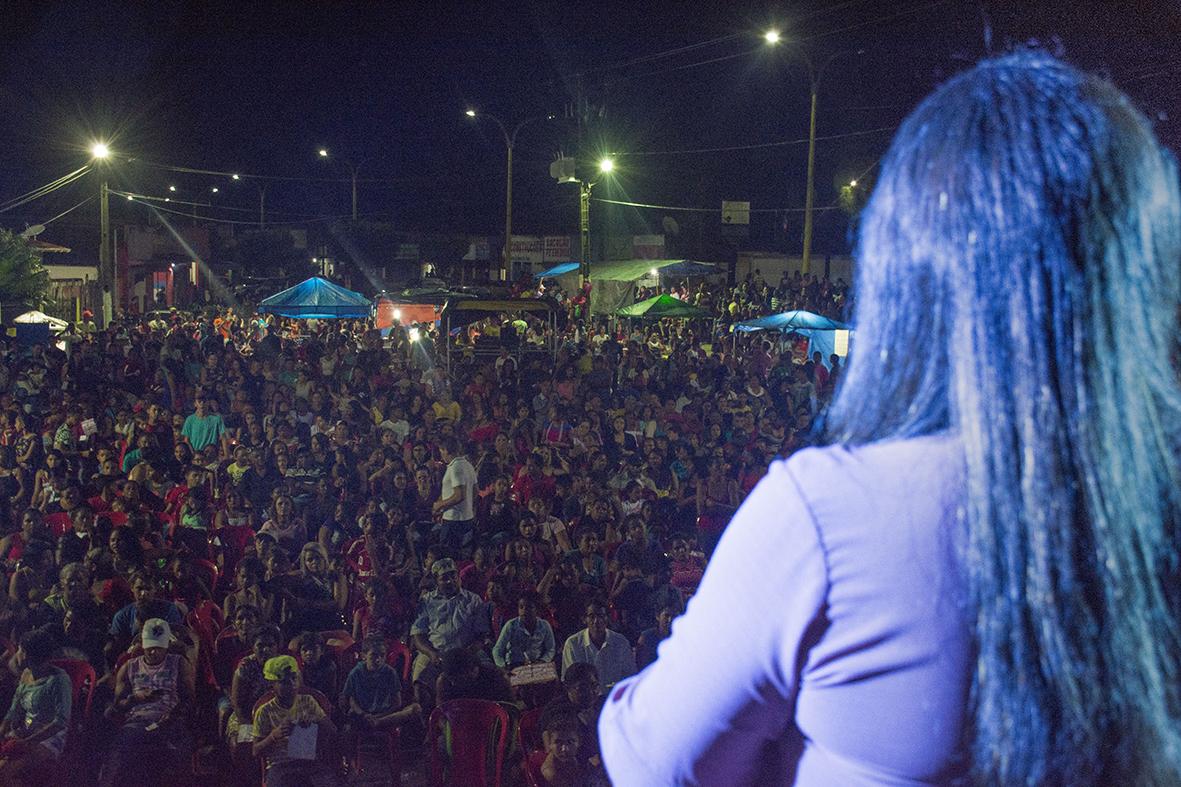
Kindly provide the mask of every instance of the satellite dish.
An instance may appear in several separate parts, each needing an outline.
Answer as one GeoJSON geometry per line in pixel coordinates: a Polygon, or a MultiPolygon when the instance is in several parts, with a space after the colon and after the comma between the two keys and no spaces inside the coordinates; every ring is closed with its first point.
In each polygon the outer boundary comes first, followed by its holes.
{"type": "Polygon", "coordinates": [[[45,231],[45,226],[42,224],[35,224],[25,228],[20,234],[22,238],[33,238],[45,231]]]}

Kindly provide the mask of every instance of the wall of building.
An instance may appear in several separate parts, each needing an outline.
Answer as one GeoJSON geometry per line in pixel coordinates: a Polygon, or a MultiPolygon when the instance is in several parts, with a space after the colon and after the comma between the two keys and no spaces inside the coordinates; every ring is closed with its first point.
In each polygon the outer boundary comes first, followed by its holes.
{"type": "MultiPolygon", "coordinates": [[[[765,281],[773,285],[777,284],[786,273],[789,277],[802,270],[802,258],[798,256],[789,256],[771,252],[749,251],[742,251],[738,253],[735,282],[743,281],[757,270],[765,281]]],[[[853,261],[850,257],[832,255],[812,255],[810,274],[833,281],[843,278],[846,283],[852,282],[853,261]]]]}

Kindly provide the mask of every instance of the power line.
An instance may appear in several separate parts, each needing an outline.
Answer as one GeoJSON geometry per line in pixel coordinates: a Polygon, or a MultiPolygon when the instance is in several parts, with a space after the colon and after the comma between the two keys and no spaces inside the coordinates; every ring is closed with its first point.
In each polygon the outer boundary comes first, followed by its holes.
{"type": "Polygon", "coordinates": [[[802,38],[798,41],[803,42],[851,31],[870,25],[884,23],[900,17],[915,13],[945,4],[951,0],[935,0],[924,5],[902,10],[889,15],[865,21],[834,30],[827,31],[802,38]]]}
{"type": "MultiPolygon", "coordinates": [[[[617,154],[621,156],[670,155],[711,153],[760,149],[783,146],[802,144],[809,142],[808,138],[735,146],[657,151],[640,151],[617,154]]],[[[876,134],[895,130],[899,127],[895,125],[861,131],[815,137],[817,141],[824,141],[876,134]]]]}
{"type": "MultiPolygon", "coordinates": [[[[242,208],[205,202],[189,201],[172,197],[160,197],[130,192],[118,191],[111,189],[111,193],[116,195],[146,202],[159,203],[167,202],[172,205],[185,205],[193,207],[204,207],[213,210],[222,210],[243,213],[258,214],[258,208],[242,208]]],[[[304,220],[318,220],[324,218],[316,214],[302,214],[268,210],[265,215],[272,216],[285,216],[293,219],[304,220]]]]}
{"type": "MultiPolygon", "coordinates": [[[[597,202],[631,207],[682,212],[707,213],[722,213],[721,208],[706,208],[650,204],[601,198],[591,198],[597,202]]],[[[749,210],[750,213],[783,213],[787,212],[798,213],[806,212],[807,208],[762,208],[749,210]]],[[[840,209],[837,205],[813,207],[813,212],[819,212],[840,209]]]]}
{"type": "MultiPolygon", "coordinates": [[[[183,217],[207,222],[224,224],[258,226],[259,221],[244,221],[227,219],[204,215],[200,215],[195,212],[180,211],[154,204],[131,195],[128,201],[150,208],[154,211],[173,214],[183,217]]],[[[303,220],[305,222],[337,221],[350,219],[350,215],[317,217],[303,220]]],[[[381,214],[369,214],[365,217],[373,217],[381,214]]],[[[204,207],[212,207],[201,204],[204,207]]],[[[127,196],[124,192],[123,196],[127,196]]]]}
{"type": "Polygon", "coordinates": [[[5,212],[40,198],[79,179],[86,174],[89,169],[89,165],[85,165],[70,173],[19,196],[0,204],[0,212],[5,212]]]}
{"type": "MultiPolygon", "coordinates": [[[[565,78],[575,78],[590,74],[624,68],[634,65],[674,57],[678,55],[745,37],[752,34],[746,31],[729,34],[674,48],[614,63],[590,67],[565,75],[565,78]]],[[[824,6],[793,19],[793,23],[803,22],[842,10],[850,6],[866,2],[866,0],[846,0],[846,2],[824,6]]],[[[725,56],[674,68],[669,71],[687,68],[742,56],[758,49],[747,52],[725,56]]],[[[651,74],[667,73],[667,71],[658,71],[651,74]]],[[[638,75],[645,76],[650,74],[638,75]]]]}
{"type": "Polygon", "coordinates": [[[627,79],[638,79],[651,76],[660,75],[730,60],[745,57],[761,50],[766,47],[761,46],[739,52],[716,57],[709,59],[653,71],[645,72],[628,76],[627,79]]]}
{"type": "Polygon", "coordinates": [[[674,56],[742,37],[746,33],[734,33],[699,42],[643,56],[612,64],[608,64],[587,68],[580,71],[567,74],[566,79],[621,68],[674,56]]]}
{"type": "MultiPolygon", "coordinates": [[[[294,182],[331,183],[344,184],[353,182],[351,178],[270,175],[235,171],[223,171],[176,165],[137,159],[138,162],[150,168],[187,174],[195,174],[224,177],[233,179],[235,175],[241,180],[260,180],[294,182]]],[[[379,183],[400,184],[423,180],[438,181],[441,175],[423,175],[377,178],[357,178],[357,184],[370,184],[379,183]]]]}
{"type": "Polygon", "coordinates": [[[59,219],[91,201],[94,197],[91,195],[72,207],[53,217],[39,223],[44,226],[59,219]]]}

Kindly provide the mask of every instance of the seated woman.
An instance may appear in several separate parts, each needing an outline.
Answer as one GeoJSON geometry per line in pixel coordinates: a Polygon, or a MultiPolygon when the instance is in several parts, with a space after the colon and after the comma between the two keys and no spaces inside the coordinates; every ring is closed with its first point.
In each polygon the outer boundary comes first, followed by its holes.
{"type": "Polygon", "coordinates": [[[231,713],[226,726],[226,739],[236,763],[243,764],[249,760],[250,749],[246,744],[253,740],[253,709],[258,700],[270,689],[264,675],[264,666],[267,661],[279,653],[281,635],[277,625],[264,625],[255,630],[252,640],[252,651],[241,659],[233,673],[230,694],[231,713]]]}
{"type": "Polygon", "coordinates": [[[174,782],[190,770],[191,740],[185,723],[194,695],[194,670],[185,657],[167,651],[174,638],[166,620],[154,618],[145,622],[142,628],[143,655],[130,659],[119,670],[116,677],[113,710],[126,714],[111,746],[107,760],[100,774],[101,787],[149,782],[154,774],[167,773],[174,782]]]}
{"type": "Polygon", "coordinates": [[[237,607],[245,605],[252,606],[258,611],[260,621],[277,622],[275,615],[275,601],[273,596],[267,592],[264,586],[265,566],[259,558],[254,556],[247,556],[240,561],[235,570],[235,589],[226,596],[223,606],[223,613],[226,620],[233,620],[237,607]]]}
{"type": "Polygon", "coordinates": [[[65,672],[49,664],[55,645],[53,635],[46,629],[35,629],[22,636],[16,655],[17,662],[23,668],[8,712],[0,726],[0,784],[23,784],[44,779],[52,764],[60,755],[64,746],[71,711],[72,689],[70,680],[65,672]]]}
{"type": "Polygon", "coordinates": [[[229,685],[235,668],[239,661],[251,652],[255,633],[263,622],[260,618],[258,610],[253,605],[243,604],[237,607],[228,627],[218,633],[213,644],[212,664],[215,678],[220,686],[224,687],[229,685]]]}
{"type": "Polygon", "coordinates": [[[299,574],[286,584],[283,592],[285,612],[284,627],[290,636],[306,631],[323,631],[343,628],[342,612],[347,602],[348,588],[339,575],[329,572],[327,555],[323,546],[317,542],[308,542],[299,553],[299,574]]]}

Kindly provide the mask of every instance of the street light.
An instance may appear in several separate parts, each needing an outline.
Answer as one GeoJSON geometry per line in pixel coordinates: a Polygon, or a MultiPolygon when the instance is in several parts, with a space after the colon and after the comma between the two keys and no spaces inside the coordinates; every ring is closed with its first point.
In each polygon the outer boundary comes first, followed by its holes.
{"type": "MultiPolygon", "coordinates": [[[[104,167],[100,187],[100,239],[99,260],[100,280],[103,286],[101,315],[102,327],[105,328],[113,318],[117,302],[116,272],[111,246],[109,204],[109,192],[107,176],[104,167]]],[[[97,141],[92,144],[90,151],[94,160],[99,163],[105,163],[112,153],[105,142],[97,141]]]]}
{"type": "Polygon", "coordinates": [[[231,175],[231,179],[235,181],[241,180],[239,174],[235,173],[231,175]]]}
{"type": "Polygon", "coordinates": [[[168,189],[169,189],[170,192],[176,192],[176,190],[177,190],[175,185],[169,185],[168,189]]]}
{"type": "MultiPolygon", "coordinates": [[[[589,214],[591,193],[598,180],[580,181],[580,285],[584,287],[589,280],[590,244],[590,221],[589,214]]],[[[609,157],[602,157],[598,163],[598,171],[600,175],[608,175],[614,171],[614,160],[609,157]]],[[[586,312],[589,321],[589,302],[586,312]]]]}
{"type": "Polygon", "coordinates": [[[856,188],[859,182],[855,179],[850,181],[849,186],[852,188],[856,188]]]}
{"type": "Polygon", "coordinates": [[[517,135],[523,127],[536,121],[552,119],[553,115],[544,115],[527,118],[516,125],[510,133],[507,127],[499,118],[489,113],[478,113],[474,108],[468,108],[464,114],[468,117],[474,119],[485,117],[493,121],[503,134],[506,146],[506,195],[505,218],[505,236],[499,277],[500,281],[506,281],[511,264],[512,210],[512,177],[513,151],[517,135]]]}
{"type": "Polygon", "coordinates": [[[215,186],[211,188],[211,193],[215,193],[215,194],[219,192],[219,188],[215,186]]]}
{"type": "MultiPolygon", "coordinates": [[[[819,69],[815,68],[813,62],[806,52],[801,49],[798,53],[807,67],[810,86],[810,103],[808,156],[806,180],[805,209],[805,220],[801,266],[801,272],[806,276],[810,271],[811,247],[813,231],[815,155],[817,110],[819,85],[825,71],[834,60],[846,54],[860,54],[865,50],[857,50],[853,52],[839,52],[832,55],[822,63],[819,69]]],[[[768,45],[774,46],[782,40],[778,31],[769,31],[763,36],[768,45]]]]}
{"type": "MultiPolygon", "coordinates": [[[[351,204],[352,210],[351,216],[354,223],[357,219],[357,177],[359,166],[339,157],[338,160],[349,168],[351,175],[351,192],[352,200],[351,204]]],[[[326,159],[329,158],[329,151],[325,148],[319,148],[318,153],[319,157],[326,159]]]]}

